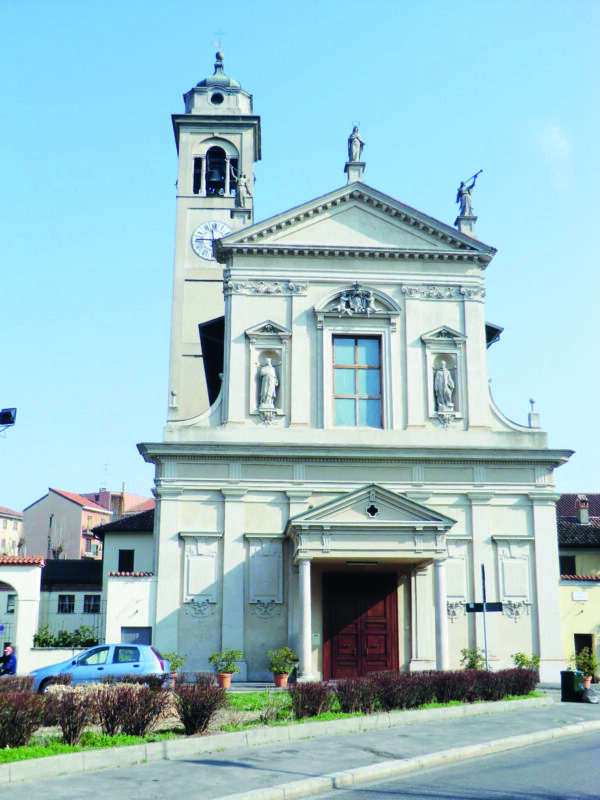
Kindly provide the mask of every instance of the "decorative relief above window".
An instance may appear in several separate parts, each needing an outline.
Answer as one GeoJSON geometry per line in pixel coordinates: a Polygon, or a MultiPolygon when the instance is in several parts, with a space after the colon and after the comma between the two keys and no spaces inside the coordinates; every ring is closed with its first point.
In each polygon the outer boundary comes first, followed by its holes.
{"type": "Polygon", "coordinates": [[[391,329],[395,330],[397,318],[400,312],[399,307],[387,296],[368,287],[362,286],[359,282],[355,282],[352,286],[339,291],[323,303],[315,307],[318,327],[322,328],[325,317],[385,317],[389,318],[391,329]]]}
{"type": "Polygon", "coordinates": [[[206,606],[218,603],[219,589],[220,559],[220,534],[188,533],[181,533],[180,537],[184,540],[184,570],[183,603],[194,603],[198,609],[204,609],[203,617],[206,615],[206,606]]]}
{"type": "Polygon", "coordinates": [[[291,335],[289,330],[271,321],[267,321],[247,330],[246,334],[249,344],[249,363],[250,367],[249,384],[249,415],[259,415],[266,424],[272,423],[275,418],[286,416],[286,388],[289,339],[291,335]]]}
{"type": "Polygon", "coordinates": [[[425,347],[428,388],[428,416],[439,420],[444,427],[448,427],[452,422],[464,416],[464,394],[465,378],[463,374],[464,348],[466,336],[446,326],[442,326],[420,337],[425,347]]]}

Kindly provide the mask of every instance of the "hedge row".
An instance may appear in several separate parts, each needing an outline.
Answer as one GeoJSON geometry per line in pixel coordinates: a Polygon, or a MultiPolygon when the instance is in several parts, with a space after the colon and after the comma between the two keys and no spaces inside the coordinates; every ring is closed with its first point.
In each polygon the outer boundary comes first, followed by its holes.
{"type": "Polygon", "coordinates": [[[430,671],[412,674],[389,672],[376,673],[362,678],[341,679],[333,683],[313,682],[294,684],[288,688],[296,718],[315,716],[330,709],[336,696],[342,712],[351,713],[412,709],[431,703],[494,701],[511,696],[527,695],[534,689],[539,679],[537,671],[525,669],[508,669],[495,672],[479,670],[444,671],[430,671]]]}
{"type": "Polygon", "coordinates": [[[44,696],[32,692],[31,680],[24,678],[5,678],[0,683],[0,748],[26,746],[36,731],[43,726],[60,727],[63,743],[77,745],[85,729],[92,725],[99,725],[105,735],[122,734],[144,737],[163,718],[173,713],[178,715],[187,735],[204,733],[217,710],[226,704],[226,691],[208,684],[202,679],[195,683],[178,685],[172,690],[163,689],[160,685],[146,685],[139,681],[140,676],[135,676],[139,682],[123,683],[110,682],[72,687],[65,681],[56,682],[44,696]]]}

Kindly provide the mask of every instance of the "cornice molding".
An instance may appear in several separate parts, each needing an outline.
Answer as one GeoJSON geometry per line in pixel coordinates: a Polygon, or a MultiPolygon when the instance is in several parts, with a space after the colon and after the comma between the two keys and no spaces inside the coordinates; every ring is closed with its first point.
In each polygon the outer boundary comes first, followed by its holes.
{"type": "Polygon", "coordinates": [[[303,246],[265,243],[265,244],[234,244],[227,246],[227,252],[234,255],[280,256],[309,257],[382,259],[412,261],[455,262],[472,263],[487,265],[493,256],[472,251],[433,251],[392,248],[357,247],[303,246]]]}
{"type": "Polygon", "coordinates": [[[450,226],[400,203],[365,185],[351,189],[344,187],[317,200],[304,204],[296,209],[273,218],[270,225],[258,224],[245,235],[232,236],[233,242],[229,242],[225,239],[218,241],[217,248],[230,252],[238,252],[238,248],[259,243],[275,233],[279,233],[307,220],[352,201],[359,201],[383,214],[396,219],[405,225],[448,245],[454,249],[475,254],[487,263],[495,253],[495,249],[477,241],[469,241],[469,237],[453,230],[450,226]]]}

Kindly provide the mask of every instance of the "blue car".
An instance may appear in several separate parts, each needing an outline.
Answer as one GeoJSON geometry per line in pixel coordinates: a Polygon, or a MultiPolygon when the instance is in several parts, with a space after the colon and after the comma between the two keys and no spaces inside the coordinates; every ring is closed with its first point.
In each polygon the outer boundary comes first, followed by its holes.
{"type": "Polygon", "coordinates": [[[169,662],[163,659],[155,649],[148,645],[120,643],[97,645],[63,662],[31,671],[30,675],[34,678],[34,690],[41,693],[45,692],[53,677],[65,674],[72,675],[72,685],[87,683],[97,683],[108,677],[118,679],[128,675],[155,676],[169,676],[169,662]]]}

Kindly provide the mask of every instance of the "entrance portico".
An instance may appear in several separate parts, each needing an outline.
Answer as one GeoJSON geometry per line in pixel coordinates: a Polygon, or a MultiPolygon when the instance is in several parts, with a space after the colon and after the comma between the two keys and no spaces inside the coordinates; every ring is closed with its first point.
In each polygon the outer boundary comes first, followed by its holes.
{"type": "Polygon", "coordinates": [[[286,531],[293,543],[294,559],[299,571],[298,647],[300,656],[300,680],[311,680],[319,671],[324,678],[347,677],[385,669],[437,667],[444,670],[449,666],[445,577],[446,533],[455,521],[405,497],[373,484],[296,516],[289,521],[286,531]],[[431,648],[433,621],[435,629],[435,653],[431,648]],[[411,637],[404,636],[407,628],[411,637]]]}

